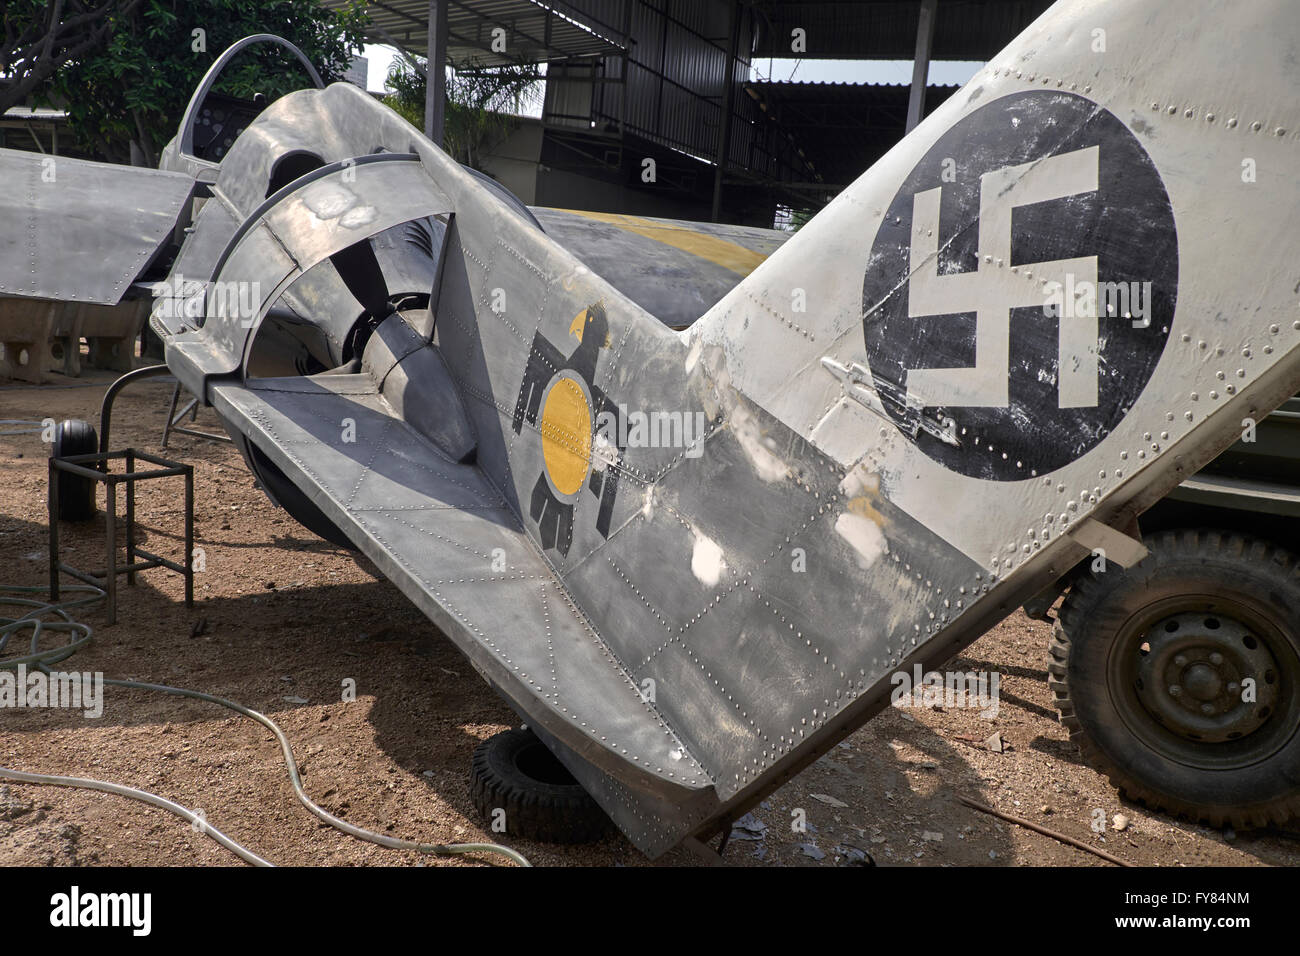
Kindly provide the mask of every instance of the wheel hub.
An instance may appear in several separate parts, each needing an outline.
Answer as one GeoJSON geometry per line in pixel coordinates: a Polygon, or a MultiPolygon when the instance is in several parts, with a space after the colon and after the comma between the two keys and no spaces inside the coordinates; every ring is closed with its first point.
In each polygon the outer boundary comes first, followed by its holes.
{"type": "Polygon", "coordinates": [[[1278,666],[1266,643],[1233,618],[1195,610],[1161,618],[1147,631],[1141,644],[1136,689],[1140,703],[1161,725],[1184,739],[1199,742],[1220,742],[1239,739],[1262,727],[1276,706],[1278,687],[1278,666]]]}

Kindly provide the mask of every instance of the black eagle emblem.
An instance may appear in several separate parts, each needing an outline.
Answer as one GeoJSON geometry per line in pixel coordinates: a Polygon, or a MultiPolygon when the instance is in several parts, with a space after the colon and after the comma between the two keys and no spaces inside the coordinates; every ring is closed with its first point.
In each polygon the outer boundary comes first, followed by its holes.
{"type": "MultiPolygon", "coordinates": [[[[607,539],[618,489],[618,471],[613,466],[595,470],[591,465],[597,422],[607,412],[617,421],[618,407],[595,385],[595,373],[600,350],[608,346],[608,321],[603,303],[592,304],[579,314],[568,330],[580,340],[568,358],[540,332],[535,333],[513,416],[513,431],[519,435],[525,422],[538,427],[543,439],[544,464],[532,491],[529,514],[537,524],[542,545],[566,556],[572,544],[574,512],[583,484],[600,503],[595,527],[607,539]],[[562,474],[551,473],[552,456],[567,466],[562,474]],[[554,404],[548,397],[558,390],[560,394],[554,404]],[[561,424],[546,419],[564,417],[561,424]],[[585,404],[585,419],[580,408],[585,404]],[[553,416],[552,405],[559,409],[553,416]]],[[[617,446],[616,461],[621,461],[624,448],[618,441],[615,428],[612,438],[617,446]]]]}

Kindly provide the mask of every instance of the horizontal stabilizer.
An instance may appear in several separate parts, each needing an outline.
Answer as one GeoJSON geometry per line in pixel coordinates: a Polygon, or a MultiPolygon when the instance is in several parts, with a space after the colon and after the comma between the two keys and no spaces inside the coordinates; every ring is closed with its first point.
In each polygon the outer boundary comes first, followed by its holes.
{"type": "MultiPolygon", "coordinates": [[[[616,779],[602,786],[627,786],[646,796],[659,792],[679,802],[713,783],[639,690],[609,646],[576,609],[565,587],[529,540],[504,499],[476,467],[453,462],[393,413],[367,374],[260,380],[247,386],[219,385],[212,388],[213,405],[235,434],[242,433],[438,625],[539,731],[564,743],[558,753],[583,782],[593,768],[568,756],[570,750],[616,779]]],[[[651,851],[679,838],[657,833],[651,821],[631,817],[621,822],[639,846],[651,851]]]]}
{"type": "Polygon", "coordinates": [[[113,165],[0,148],[0,220],[7,225],[0,233],[0,294],[115,306],[171,235],[190,195],[195,180],[184,174],[113,165]]]}

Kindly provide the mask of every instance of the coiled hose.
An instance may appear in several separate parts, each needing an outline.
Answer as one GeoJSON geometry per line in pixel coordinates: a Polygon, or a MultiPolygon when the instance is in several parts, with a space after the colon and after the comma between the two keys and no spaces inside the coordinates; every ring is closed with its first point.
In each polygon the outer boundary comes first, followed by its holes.
{"type": "MultiPolygon", "coordinates": [[[[21,664],[32,665],[49,675],[51,665],[62,662],[91,641],[92,628],[74,619],[69,610],[102,600],[103,590],[83,584],[62,589],[83,596],[54,603],[38,598],[48,592],[44,588],[0,585],[0,606],[32,609],[17,617],[0,616],[0,670],[17,668],[21,664]],[[30,651],[17,656],[3,657],[13,636],[31,630],[30,651]],[[66,642],[42,648],[45,635],[69,634],[66,642]]],[[[274,720],[236,702],[202,692],[156,684],[105,678],[105,685],[160,693],[217,704],[259,723],[272,732],[279,743],[295,796],[306,809],[329,825],[357,839],[399,850],[409,850],[436,856],[446,856],[482,853],[500,855],[524,867],[532,866],[523,855],[510,848],[492,843],[429,844],[391,837],[350,824],[320,807],[305,793],[289,740],[274,720]]],[[[129,786],[91,779],[24,772],[0,766],[0,778],[22,783],[93,790],[131,798],[175,814],[252,866],[274,866],[270,862],[236,842],[191,810],[155,794],[129,786]]]]}

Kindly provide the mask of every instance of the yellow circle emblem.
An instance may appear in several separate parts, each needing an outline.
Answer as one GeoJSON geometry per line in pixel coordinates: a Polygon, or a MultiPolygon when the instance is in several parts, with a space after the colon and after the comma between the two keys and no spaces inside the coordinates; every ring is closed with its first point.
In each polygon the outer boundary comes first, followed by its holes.
{"type": "Polygon", "coordinates": [[[545,397],[541,415],[541,433],[546,471],[556,491],[565,497],[574,495],[580,490],[590,468],[592,444],[592,426],[591,413],[584,390],[572,377],[561,376],[554,383],[545,397]]]}

